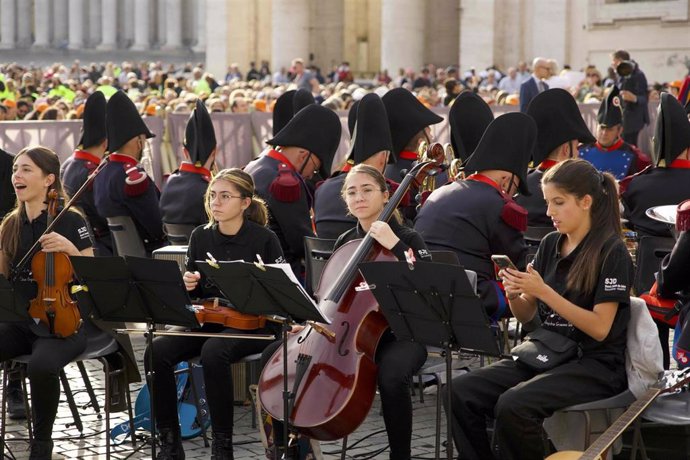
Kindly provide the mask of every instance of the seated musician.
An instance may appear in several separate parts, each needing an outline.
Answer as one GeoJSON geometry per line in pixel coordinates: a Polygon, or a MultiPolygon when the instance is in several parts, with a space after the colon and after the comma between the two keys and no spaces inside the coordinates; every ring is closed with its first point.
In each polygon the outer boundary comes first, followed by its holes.
{"type": "MultiPolygon", "coordinates": [[[[395,163],[395,156],[390,154],[392,145],[389,126],[385,108],[379,96],[371,93],[364,96],[351,111],[355,110],[356,115],[352,118],[354,122],[354,130],[350,156],[344,168],[319,185],[316,190],[314,202],[314,219],[317,235],[321,238],[328,238],[333,239],[356,225],[356,219],[348,212],[346,204],[341,198],[343,184],[348,171],[356,164],[367,164],[374,167],[382,172],[389,163],[395,163]]],[[[397,183],[391,182],[397,188],[397,183]]]]}
{"type": "MultiPolygon", "coordinates": [[[[200,355],[202,360],[206,392],[213,430],[212,459],[233,459],[232,433],[233,429],[233,384],[231,364],[248,355],[261,352],[267,343],[262,340],[174,336],[156,338],[153,343],[153,370],[156,376],[154,398],[157,425],[160,435],[161,449],[157,459],[185,459],[184,451],[181,443],[174,370],[176,364],[200,355]]],[[[205,298],[217,297],[222,294],[196,271],[196,260],[207,260],[210,255],[217,260],[236,260],[255,261],[258,254],[266,263],[283,262],[283,254],[277,236],[267,228],[267,210],[262,200],[256,196],[252,177],[238,168],[221,170],[210,182],[205,200],[209,221],[207,225],[198,227],[192,232],[186,258],[185,286],[192,297],[205,298]]],[[[201,332],[245,332],[215,324],[203,324],[201,332]]],[[[256,333],[267,333],[267,329],[261,327],[256,333]]],[[[149,363],[147,350],[144,364],[149,363]]]]}
{"type": "MultiPolygon", "coordinates": [[[[420,235],[413,230],[401,224],[401,217],[397,211],[389,223],[377,220],[390,197],[385,178],[379,169],[365,164],[360,164],[353,167],[347,174],[341,192],[349,211],[357,220],[357,226],[340,235],[335,244],[336,249],[350,241],[363,238],[367,232],[382,246],[393,252],[398,259],[403,261],[411,256],[420,261],[431,261],[431,257],[420,235]]],[[[412,414],[412,405],[409,387],[412,378],[425,362],[427,353],[425,347],[419,343],[406,341],[398,341],[389,329],[383,336],[376,349],[376,363],[378,367],[377,383],[381,398],[383,415],[390,446],[390,458],[394,460],[406,460],[411,458],[412,414]]],[[[277,341],[265,350],[261,358],[264,365],[281,344],[277,341]]],[[[282,433],[282,422],[274,421],[274,433],[282,433]]],[[[281,446],[283,441],[279,435],[274,438],[276,445],[281,446]]],[[[286,458],[297,458],[294,451],[286,458]]]]}
{"type": "MultiPolygon", "coordinates": [[[[53,190],[63,196],[63,190],[59,175],[60,165],[58,156],[52,151],[43,147],[23,148],[13,160],[12,184],[17,196],[17,206],[4,219],[0,228],[0,273],[14,281],[15,291],[27,300],[37,297],[36,283],[21,281],[31,277],[31,258],[27,266],[17,266],[35,242],[40,241],[39,252],[93,256],[92,242],[85,221],[79,213],[70,210],[57,222],[53,232],[44,234],[48,224],[47,201],[48,192],[53,190]]],[[[84,351],[87,343],[85,333],[80,329],[67,337],[59,338],[51,334],[47,326],[30,320],[26,322],[0,323],[0,363],[21,355],[31,355],[27,367],[32,397],[33,432],[30,459],[50,459],[53,447],[52,433],[60,396],[59,374],[61,369],[84,351]]]]}
{"type": "Polygon", "coordinates": [[[617,87],[613,86],[608,95],[601,103],[597,116],[598,124],[595,143],[582,146],[579,150],[580,157],[592,163],[599,171],[611,173],[618,181],[645,168],[650,164],[649,158],[635,146],[624,141],[622,137],[623,129],[623,113],[620,92],[617,87]]]}
{"type": "Polygon", "coordinates": [[[528,227],[552,227],[552,221],[546,214],[546,207],[541,190],[541,179],[546,171],[559,162],[569,158],[577,158],[579,143],[591,143],[596,141],[583,119],[576,102],[572,95],[563,89],[555,88],[540,93],[531,100],[526,113],[533,118],[537,126],[537,146],[532,157],[533,168],[529,172],[526,180],[531,196],[518,196],[516,201],[528,211],[528,227]]]}
{"type": "MultiPolygon", "coordinates": [[[[690,283],[687,276],[687,269],[690,258],[690,200],[686,200],[678,206],[676,221],[676,229],[678,233],[678,238],[671,253],[664,257],[657,275],[658,293],[661,297],[669,299],[678,299],[682,304],[680,315],[676,329],[678,331],[674,339],[674,358],[677,362],[680,369],[690,366],[690,328],[687,324],[688,308],[690,297],[690,283]]],[[[666,344],[662,344],[665,354],[668,354],[668,333],[666,339],[666,344]]],[[[669,367],[664,362],[665,368],[669,367]]]]}
{"type": "Polygon", "coordinates": [[[203,102],[197,98],[196,106],[186,125],[184,141],[184,152],[185,160],[180,165],[179,169],[172,173],[163,187],[160,198],[160,207],[163,222],[169,224],[179,224],[199,226],[204,224],[208,221],[204,207],[204,198],[211,176],[211,170],[214,165],[216,153],[216,137],[210,116],[203,102]]]}
{"type": "Polygon", "coordinates": [[[465,163],[466,180],[456,181],[433,191],[422,207],[415,221],[415,230],[421,234],[430,249],[455,251],[463,268],[475,271],[478,277],[477,289],[487,313],[499,319],[508,308],[498,283],[491,258],[491,254],[505,254],[520,268],[525,265],[526,248],[522,233],[527,225],[527,212],[515,203],[512,197],[518,192],[529,193],[525,180],[528,164],[536,138],[536,127],[531,118],[524,114],[513,113],[503,115],[490,123],[474,153],[465,163]]]}
{"type": "Polygon", "coordinates": [[[461,459],[543,460],[542,421],[556,411],[568,406],[605,398],[618,394],[627,388],[625,365],[626,334],[629,317],[630,288],[633,277],[633,264],[622,239],[615,178],[607,173],[601,173],[585,160],[569,159],[548,170],[541,181],[547,205],[547,212],[557,230],[543,238],[533,263],[524,272],[509,268],[500,271],[513,315],[523,324],[540,319],[545,330],[571,338],[580,347],[575,357],[547,370],[536,370],[520,360],[507,359],[452,379],[452,414],[460,429],[455,435],[461,459]],[[494,433],[499,453],[492,452],[486,430],[486,417],[496,418],[494,433]]]}

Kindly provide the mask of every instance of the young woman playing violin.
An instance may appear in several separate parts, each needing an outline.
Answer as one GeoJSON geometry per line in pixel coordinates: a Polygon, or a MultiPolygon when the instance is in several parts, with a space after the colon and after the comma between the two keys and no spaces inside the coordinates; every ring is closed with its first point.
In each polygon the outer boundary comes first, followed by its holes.
{"type": "MultiPolygon", "coordinates": [[[[266,346],[266,342],[261,340],[194,337],[159,337],[154,340],[153,367],[156,377],[154,400],[157,426],[160,433],[161,449],[157,459],[185,459],[180,437],[180,430],[177,412],[174,367],[177,363],[200,355],[203,366],[206,394],[210,410],[213,435],[212,459],[225,460],[233,458],[232,432],[233,428],[233,385],[231,365],[247,355],[261,352],[266,346]]],[[[258,254],[265,263],[279,263],[284,261],[279,241],[276,235],[265,226],[267,222],[267,210],[262,200],[255,195],[254,183],[250,175],[237,168],[221,170],[210,182],[205,197],[205,205],[209,220],[208,224],[196,228],[191,235],[186,258],[186,271],[183,277],[185,285],[191,296],[202,299],[221,296],[220,292],[197,271],[196,261],[209,259],[209,255],[220,261],[236,260],[255,261],[258,254]]],[[[206,332],[230,332],[247,333],[248,331],[229,328],[219,324],[206,323],[200,330],[206,332]]],[[[267,328],[260,328],[255,333],[271,333],[267,328]]],[[[148,367],[148,349],[144,361],[148,367]]]]}
{"type": "MultiPolygon", "coordinates": [[[[70,255],[93,256],[92,242],[84,219],[76,212],[69,211],[58,222],[52,232],[44,234],[48,224],[48,206],[47,199],[49,191],[56,191],[59,196],[64,196],[59,176],[60,162],[56,154],[43,146],[22,149],[13,160],[12,184],[17,196],[17,206],[4,219],[0,228],[0,273],[14,281],[15,290],[28,300],[37,297],[36,283],[17,281],[30,278],[31,265],[17,273],[17,265],[36,241],[40,242],[39,250],[45,253],[63,253],[70,255]]],[[[20,355],[31,354],[27,369],[31,389],[34,436],[31,446],[31,459],[50,459],[53,445],[51,437],[60,394],[59,371],[74,358],[84,351],[86,344],[85,334],[79,330],[63,339],[51,335],[45,324],[29,321],[25,323],[0,323],[0,361],[5,361],[20,355]]],[[[39,274],[34,272],[34,279],[39,274]]]]}
{"type": "MultiPolygon", "coordinates": [[[[430,261],[431,257],[421,236],[416,232],[400,223],[401,218],[396,212],[389,223],[377,220],[389,198],[389,193],[384,176],[377,168],[364,164],[358,164],[349,171],[345,179],[341,193],[350,214],[357,218],[357,226],[339,236],[335,244],[335,250],[350,241],[363,238],[368,231],[380,245],[389,250],[400,260],[405,261],[409,257],[417,260],[430,261]]],[[[409,384],[411,379],[424,363],[427,355],[426,349],[422,344],[406,341],[398,341],[389,328],[381,339],[376,350],[376,363],[378,367],[377,383],[381,399],[384,421],[390,446],[390,458],[394,460],[406,460],[410,458],[411,452],[412,418],[412,404],[409,384]]],[[[275,420],[273,432],[277,434],[274,439],[278,449],[282,449],[282,422],[275,420]]],[[[264,365],[281,343],[276,343],[267,348],[262,357],[264,365]]],[[[295,452],[288,452],[288,458],[295,458],[295,452]]],[[[296,327],[291,332],[299,332],[302,328],[296,327]]]]}
{"type": "Polygon", "coordinates": [[[571,339],[579,345],[579,352],[573,358],[547,370],[537,370],[520,360],[507,359],[453,379],[453,418],[461,429],[453,431],[462,459],[543,460],[542,421],[556,411],[568,406],[605,398],[618,394],[627,387],[625,367],[626,332],[629,319],[630,288],[633,277],[632,262],[621,235],[617,187],[613,175],[600,173],[587,161],[576,159],[562,162],[547,171],[542,178],[542,187],[547,205],[547,213],[557,229],[542,240],[533,263],[523,272],[508,268],[500,272],[513,315],[522,323],[540,320],[544,329],[571,339]],[[486,430],[486,416],[497,419],[494,432],[498,449],[497,453],[491,448],[486,430]]]}

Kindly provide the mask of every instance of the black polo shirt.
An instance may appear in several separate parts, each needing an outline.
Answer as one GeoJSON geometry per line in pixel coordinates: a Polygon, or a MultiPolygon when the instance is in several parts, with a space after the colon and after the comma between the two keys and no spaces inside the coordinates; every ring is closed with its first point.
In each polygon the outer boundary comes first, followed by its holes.
{"type": "MultiPolygon", "coordinates": [[[[92,239],[84,219],[79,213],[70,210],[60,219],[54,228],[53,231],[67,238],[80,251],[93,246],[92,239]]],[[[23,257],[46,230],[47,226],[47,211],[44,211],[31,222],[25,214],[21,215],[20,241],[15,255],[12,262],[11,269],[12,272],[23,257]]],[[[36,295],[36,284],[33,282],[18,281],[14,287],[24,294],[29,299],[33,299],[36,295]]],[[[24,270],[18,274],[20,279],[32,278],[29,275],[31,268],[31,259],[26,264],[24,270]]]]}
{"type": "MultiPolygon", "coordinates": [[[[400,240],[390,251],[401,261],[406,260],[405,253],[408,249],[412,248],[416,259],[422,261],[430,262],[432,258],[422,237],[414,230],[399,223],[395,219],[391,219],[389,223],[390,228],[400,240]]],[[[342,234],[336,241],[333,249],[337,249],[346,243],[353,240],[363,238],[366,234],[358,223],[356,227],[342,234]]]]}
{"type": "MultiPolygon", "coordinates": [[[[265,264],[285,262],[279,239],[273,231],[256,223],[245,219],[242,226],[236,235],[226,235],[219,232],[217,223],[209,227],[201,226],[194,229],[191,235],[185,261],[186,269],[191,272],[198,271],[196,261],[208,259],[210,253],[217,261],[230,261],[243,260],[247,262],[257,261],[257,253],[265,264]]],[[[219,289],[207,282],[203,274],[195,290],[190,292],[190,297],[195,298],[223,297],[219,289]]]]}
{"type": "Polygon", "coordinates": [[[619,306],[609,334],[603,341],[599,342],[578,329],[541,301],[537,301],[540,317],[545,328],[560,333],[580,342],[584,357],[596,359],[609,366],[624,366],[627,331],[630,314],[629,310],[630,292],[633,280],[633,266],[631,258],[622,239],[615,236],[606,242],[602,251],[604,258],[600,267],[590,267],[599,273],[594,291],[587,293],[566,289],[567,276],[572,265],[589,235],[569,254],[564,258],[560,254],[565,235],[554,232],[546,236],[541,243],[534,261],[534,267],[540,274],[546,283],[562,296],[579,307],[592,311],[595,305],[606,302],[618,302],[619,306]]]}

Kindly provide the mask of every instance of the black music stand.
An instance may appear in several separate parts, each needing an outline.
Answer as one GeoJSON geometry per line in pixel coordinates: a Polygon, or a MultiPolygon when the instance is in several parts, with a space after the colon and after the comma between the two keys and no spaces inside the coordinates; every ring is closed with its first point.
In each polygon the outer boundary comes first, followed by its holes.
{"type": "Polygon", "coordinates": [[[174,261],[132,257],[82,257],[75,256],[70,257],[75,274],[81,285],[76,288],[78,301],[91,307],[91,313],[94,317],[105,321],[134,322],[143,322],[147,324],[146,338],[149,351],[149,371],[146,376],[151,396],[150,400],[152,444],[152,458],[156,458],[156,430],[154,401],[153,340],[156,330],[156,324],[167,324],[193,328],[200,327],[193,310],[181,276],[178,264],[174,261]]]}
{"type": "Polygon", "coordinates": [[[374,295],[397,340],[409,340],[444,349],[446,362],[447,387],[447,458],[451,460],[453,455],[451,399],[452,395],[450,381],[451,377],[452,351],[465,350],[487,355],[500,356],[500,351],[489,325],[489,319],[462,266],[429,262],[420,262],[412,264],[405,262],[367,262],[359,265],[360,270],[374,295]]]}
{"type": "Polygon", "coordinates": [[[27,299],[14,289],[13,285],[2,275],[0,275],[0,322],[25,322],[31,319],[28,313],[28,309],[29,303],[27,299]]]}
{"type": "MultiPolygon", "coordinates": [[[[296,395],[288,390],[287,345],[287,334],[293,319],[308,320],[330,324],[330,320],[323,316],[313,300],[299,283],[278,266],[265,265],[261,263],[202,261],[196,261],[198,267],[211,283],[215,284],[218,288],[237,310],[243,313],[263,316],[274,315],[282,324],[283,372],[283,413],[284,419],[283,432],[284,450],[288,447],[290,403],[296,395]]],[[[287,264],[280,265],[289,268],[287,264]]]]}

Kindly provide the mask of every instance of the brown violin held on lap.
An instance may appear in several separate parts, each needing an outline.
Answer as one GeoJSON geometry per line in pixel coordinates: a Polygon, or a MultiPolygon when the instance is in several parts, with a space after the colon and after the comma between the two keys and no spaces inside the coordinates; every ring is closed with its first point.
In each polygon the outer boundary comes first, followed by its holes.
{"type": "Polygon", "coordinates": [[[265,317],[241,313],[236,310],[229,305],[224,305],[222,299],[216,298],[197,300],[194,305],[196,317],[200,324],[206,323],[219,324],[228,327],[240,330],[256,330],[264,327],[267,320],[265,317]]]}
{"type": "MultiPolygon", "coordinates": [[[[290,425],[301,433],[318,440],[332,440],[342,438],[352,432],[365,420],[375,397],[377,366],[374,359],[378,343],[388,325],[375,299],[358,270],[359,263],[366,261],[396,261],[396,256],[376,243],[368,233],[363,239],[349,242],[333,253],[324,269],[316,294],[319,300],[318,307],[331,324],[311,324],[287,339],[287,359],[283,360],[283,349],[279,348],[263,369],[258,386],[260,402],[270,416],[279,420],[284,420],[284,396],[287,397],[287,409],[290,425]],[[284,375],[287,375],[288,395],[283,394],[284,375]]],[[[388,221],[413,180],[418,188],[425,177],[440,171],[440,161],[421,162],[408,173],[377,220],[388,221]]]]}
{"type": "Polygon", "coordinates": [[[673,392],[690,382],[690,369],[685,369],[681,371],[667,372],[659,382],[649,389],[638,399],[598,438],[597,438],[585,452],[567,451],[560,452],[550,455],[546,460],[602,460],[606,458],[607,452],[611,447],[615,441],[625,430],[654,400],[660,394],[673,392]]]}
{"type": "MultiPolygon", "coordinates": [[[[38,286],[37,297],[30,302],[29,315],[47,326],[50,333],[62,338],[70,336],[79,329],[81,322],[80,312],[75,301],[73,301],[69,293],[69,284],[72,280],[74,275],[71,263],[67,254],[63,253],[45,252],[39,251],[32,257],[31,266],[33,276],[38,286]]],[[[57,214],[58,191],[51,190],[48,194],[48,224],[50,224],[57,214]]]]}

